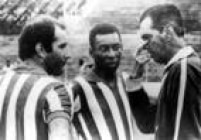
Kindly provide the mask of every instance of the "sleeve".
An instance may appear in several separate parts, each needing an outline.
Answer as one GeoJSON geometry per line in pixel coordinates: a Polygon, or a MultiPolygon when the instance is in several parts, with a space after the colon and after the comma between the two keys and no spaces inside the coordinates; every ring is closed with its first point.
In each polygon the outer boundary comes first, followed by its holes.
{"type": "Polygon", "coordinates": [[[156,119],[158,128],[156,130],[161,132],[157,134],[159,134],[163,137],[168,136],[172,136],[174,132],[174,129],[172,129],[175,124],[175,120],[177,105],[178,96],[180,85],[181,66],[181,62],[179,61],[174,64],[168,69],[168,73],[160,92],[158,107],[157,117],[156,119]]]}
{"type": "Polygon", "coordinates": [[[78,82],[74,81],[73,81],[69,84],[71,84],[71,89],[73,97],[73,99],[72,99],[74,104],[73,105],[73,112],[75,113],[80,111],[81,109],[81,102],[82,98],[81,98],[83,94],[83,92],[82,88],[78,82]]]}
{"type": "Polygon", "coordinates": [[[132,111],[134,116],[136,120],[136,122],[140,130],[144,133],[152,133],[154,132],[155,120],[156,113],[157,107],[156,105],[152,105],[149,101],[149,99],[146,92],[141,88],[140,90],[132,92],[129,92],[129,99],[132,111]],[[148,116],[150,117],[147,117],[148,116]]]}
{"type": "Polygon", "coordinates": [[[67,90],[66,86],[61,84],[56,86],[55,86],[49,90],[50,91],[46,94],[45,99],[44,117],[46,122],[48,123],[52,121],[53,119],[57,118],[62,117],[66,119],[70,120],[72,115],[72,103],[71,96],[67,90]]]}

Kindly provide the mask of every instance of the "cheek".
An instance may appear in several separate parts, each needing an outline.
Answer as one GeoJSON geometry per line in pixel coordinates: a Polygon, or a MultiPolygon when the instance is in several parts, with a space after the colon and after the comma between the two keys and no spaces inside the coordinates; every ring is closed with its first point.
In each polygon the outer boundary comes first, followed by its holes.
{"type": "Polygon", "coordinates": [[[151,41],[150,45],[151,47],[150,48],[150,52],[162,53],[160,52],[164,51],[165,43],[162,38],[155,38],[155,40],[151,41]]]}
{"type": "Polygon", "coordinates": [[[65,55],[65,51],[57,48],[57,49],[54,50],[54,52],[61,56],[64,56],[65,55]]]}
{"type": "Polygon", "coordinates": [[[97,61],[104,62],[105,60],[105,55],[96,55],[95,58],[97,61]]]}
{"type": "Polygon", "coordinates": [[[104,56],[105,57],[103,54],[97,53],[93,53],[92,55],[93,59],[97,60],[95,61],[100,61],[104,60],[104,56]]]}
{"type": "Polygon", "coordinates": [[[54,44],[53,48],[53,52],[58,54],[62,56],[64,56],[67,52],[67,47],[66,47],[62,49],[58,47],[58,44],[54,44]]]}

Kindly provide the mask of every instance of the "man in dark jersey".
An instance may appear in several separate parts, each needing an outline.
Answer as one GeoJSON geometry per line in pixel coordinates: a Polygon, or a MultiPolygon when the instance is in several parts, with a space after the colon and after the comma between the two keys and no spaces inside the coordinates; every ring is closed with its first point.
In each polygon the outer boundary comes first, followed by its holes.
{"type": "Polygon", "coordinates": [[[163,5],[157,5],[150,8],[145,11],[142,15],[140,19],[140,31],[141,37],[145,43],[143,48],[148,50],[152,58],[157,62],[166,65],[164,73],[164,81],[161,88],[158,103],[156,118],[156,127],[155,125],[156,139],[159,140],[171,140],[175,139],[182,140],[200,140],[201,138],[201,82],[201,62],[198,56],[195,52],[192,47],[186,45],[184,39],[184,35],[183,20],[181,14],[179,10],[176,6],[169,4],[165,4],[163,5]],[[187,65],[187,73],[181,76],[181,61],[187,60],[186,67],[187,65]],[[178,98],[181,94],[182,85],[184,85],[184,99],[178,102],[178,98]],[[181,81],[182,77],[186,77],[186,83],[181,81]],[[181,117],[178,117],[179,111],[181,109],[181,117]],[[174,127],[179,125],[179,123],[180,127],[174,127]],[[183,107],[180,107],[182,103],[183,107]]]}
{"type": "Polygon", "coordinates": [[[19,56],[23,62],[22,64],[18,66],[13,70],[8,70],[1,73],[0,88],[1,93],[0,96],[0,140],[67,140],[71,139],[70,131],[71,105],[71,101],[67,91],[63,84],[47,74],[44,67],[44,59],[52,53],[56,53],[62,57],[61,61],[64,61],[67,47],[66,34],[63,29],[65,27],[52,18],[47,16],[41,16],[35,18],[25,25],[24,29],[22,31],[19,40],[19,56]]]}

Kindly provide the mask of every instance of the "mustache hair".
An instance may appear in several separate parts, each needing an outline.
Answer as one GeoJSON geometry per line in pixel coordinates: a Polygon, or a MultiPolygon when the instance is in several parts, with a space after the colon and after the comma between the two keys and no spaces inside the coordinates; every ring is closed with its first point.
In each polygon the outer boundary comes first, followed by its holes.
{"type": "Polygon", "coordinates": [[[63,58],[59,55],[55,53],[51,53],[47,55],[44,60],[44,67],[46,71],[49,75],[58,76],[62,75],[64,71],[64,67],[66,63],[66,59],[63,58]]]}

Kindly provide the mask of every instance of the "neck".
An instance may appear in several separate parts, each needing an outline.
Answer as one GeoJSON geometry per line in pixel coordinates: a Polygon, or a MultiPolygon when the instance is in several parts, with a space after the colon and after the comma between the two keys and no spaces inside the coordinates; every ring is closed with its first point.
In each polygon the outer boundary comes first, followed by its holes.
{"type": "Polygon", "coordinates": [[[94,71],[100,78],[104,79],[104,80],[109,82],[110,81],[114,81],[116,78],[116,70],[109,70],[103,69],[96,67],[95,66],[94,71]]]}
{"type": "Polygon", "coordinates": [[[36,67],[43,69],[44,69],[43,63],[42,62],[39,58],[33,57],[34,58],[27,59],[23,62],[27,65],[28,65],[36,67]]]}
{"type": "Polygon", "coordinates": [[[177,53],[180,49],[177,48],[178,49],[174,48],[176,49],[173,49],[170,53],[169,57],[167,58],[167,62],[169,62],[177,53]]]}

